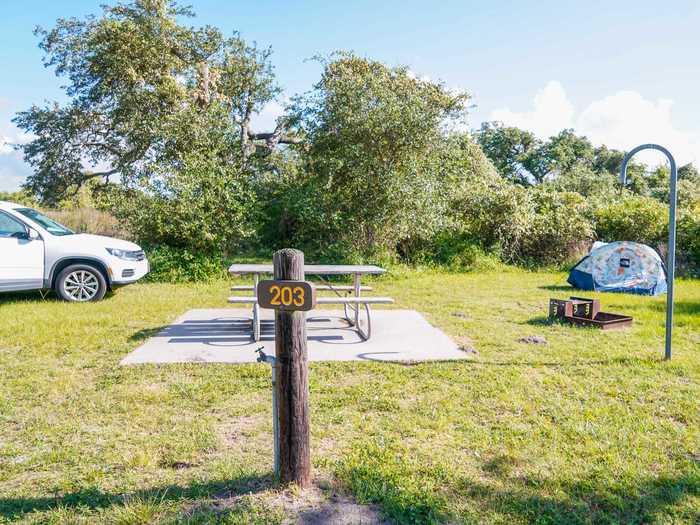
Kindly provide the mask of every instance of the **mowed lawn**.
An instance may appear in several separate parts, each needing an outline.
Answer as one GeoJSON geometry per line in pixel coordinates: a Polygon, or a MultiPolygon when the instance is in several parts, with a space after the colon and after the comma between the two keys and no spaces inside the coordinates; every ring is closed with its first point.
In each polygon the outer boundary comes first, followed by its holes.
{"type": "MultiPolygon", "coordinates": [[[[698,523],[700,519],[700,281],[678,281],[673,361],[662,361],[665,299],[600,293],[604,310],[634,315],[634,328],[610,333],[546,322],[548,298],[569,296],[564,274],[516,271],[458,274],[408,271],[374,281],[377,294],[395,296],[398,308],[416,309],[466,347],[474,347],[471,361],[407,365],[383,363],[315,363],[311,365],[312,455],[319,499],[342,493],[362,503],[375,503],[397,523],[698,523]],[[518,339],[531,335],[544,336],[548,344],[525,344],[518,339]]],[[[0,522],[41,523],[285,523],[303,511],[309,497],[297,491],[277,489],[272,480],[270,368],[266,365],[177,365],[120,367],[118,362],[152,333],[190,308],[223,307],[229,282],[200,285],[141,284],[122,289],[99,304],[73,305],[31,294],[0,297],[0,522]]]]}

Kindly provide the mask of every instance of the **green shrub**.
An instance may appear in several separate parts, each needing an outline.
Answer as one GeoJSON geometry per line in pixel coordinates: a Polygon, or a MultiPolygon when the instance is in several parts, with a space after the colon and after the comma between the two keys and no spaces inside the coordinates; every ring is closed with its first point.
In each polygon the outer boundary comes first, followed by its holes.
{"type": "Polygon", "coordinates": [[[649,197],[625,194],[616,200],[605,202],[598,206],[593,215],[596,235],[599,240],[609,242],[621,240],[633,241],[655,246],[666,240],[668,227],[668,207],[656,199],[649,197]]]}
{"type": "Polygon", "coordinates": [[[677,246],[679,253],[678,259],[681,264],[681,270],[685,270],[696,275],[700,275],[700,204],[692,210],[687,210],[682,213],[677,226],[677,246]]]}
{"type": "Polygon", "coordinates": [[[578,257],[587,250],[594,235],[592,226],[588,218],[586,201],[580,194],[573,192],[558,192],[545,187],[537,187],[530,191],[535,210],[527,235],[523,236],[519,252],[522,260],[535,262],[541,264],[561,264],[578,257]]]}
{"type": "Polygon", "coordinates": [[[583,196],[573,192],[558,192],[549,187],[524,188],[499,179],[478,181],[470,187],[456,205],[457,237],[467,239],[489,252],[498,254],[505,262],[551,264],[570,259],[588,245],[593,236],[593,231],[587,216],[587,207],[583,196]]]}
{"type": "Polygon", "coordinates": [[[453,204],[455,228],[458,236],[468,238],[485,250],[499,253],[506,262],[518,261],[520,250],[525,237],[530,231],[534,218],[534,206],[527,189],[507,182],[498,178],[476,180],[453,204]]]}
{"type": "Polygon", "coordinates": [[[419,241],[408,247],[402,244],[399,253],[403,260],[411,264],[432,266],[437,265],[444,266],[454,271],[495,270],[503,266],[498,253],[494,251],[488,252],[470,237],[462,232],[450,230],[446,230],[439,233],[428,241],[419,241]]]}
{"type": "Polygon", "coordinates": [[[599,173],[586,166],[577,165],[570,170],[560,174],[554,181],[543,184],[554,188],[559,191],[575,192],[587,197],[598,197],[606,198],[612,195],[615,195],[619,187],[619,183],[616,175],[608,172],[599,173]]]}
{"type": "Polygon", "coordinates": [[[166,245],[190,250],[216,253],[225,251],[252,234],[255,198],[246,175],[235,166],[222,166],[213,155],[190,156],[183,162],[180,170],[166,173],[155,181],[141,180],[128,186],[113,186],[103,198],[101,205],[112,213],[141,242],[148,245],[166,245]]]}
{"type": "Polygon", "coordinates": [[[195,252],[185,249],[162,245],[145,248],[152,269],[147,278],[151,281],[162,282],[186,282],[205,281],[226,277],[226,266],[221,254],[202,252],[195,252]]]}
{"type": "Polygon", "coordinates": [[[26,191],[8,192],[4,192],[0,191],[0,201],[6,201],[15,203],[23,205],[30,207],[37,207],[38,205],[37,201],[30,193],[26,191]]]}
{"type": "Polygon", "coordinates": [[[290,121],[294,123],[297,135],[305,137],[306,147],[296,149],[304,166],[302,198],[284,207],[285,229],[302,244],[324,252],[324,244],[343,245],[343,251],[374,257],[376,252],[395,251],[397,243],[412,236],[429,237],[439,230],[444,217],[445,198],[434,158],[448,142],[443,132],[446,125],[465,116],[467,95],[449,90],[443,84],[417,81],[404,67],[394,68],[348,53],[341,53],[324,62],[323,76],[310,93],[295,99],[290,107],[290,121]]]}

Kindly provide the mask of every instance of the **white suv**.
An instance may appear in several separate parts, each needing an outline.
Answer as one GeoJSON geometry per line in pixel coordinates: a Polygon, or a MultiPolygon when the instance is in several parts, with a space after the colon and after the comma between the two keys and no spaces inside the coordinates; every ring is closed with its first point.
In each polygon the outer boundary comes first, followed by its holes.
{"type": "Polygon", "coordinates": [[[127,241],[101,236],[86,234],[77,234],[35,210],[18,204],[0,201],[0,292],[6,291],[54,289],[62,299],[75,302],[95,301],[103,298],[108,289],[135,282],[149,272],[149,264],[143,251],[138,245],[127,241]]]}

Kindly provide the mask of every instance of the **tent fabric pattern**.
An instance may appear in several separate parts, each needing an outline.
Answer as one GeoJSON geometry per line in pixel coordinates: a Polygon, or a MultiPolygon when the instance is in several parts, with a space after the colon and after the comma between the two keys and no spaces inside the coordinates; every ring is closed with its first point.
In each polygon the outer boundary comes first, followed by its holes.
{"type": "Polygon", "coordinates": [[[667,292],[666,274],[665,267],[658,253],[647,245],[626,241],[618,241],[609,244],[605,244],[594,249],[572,269],[568,279],[569,284],[580,289],[607,292],[622,292],[649,295],[659,295],[667,292]]]}

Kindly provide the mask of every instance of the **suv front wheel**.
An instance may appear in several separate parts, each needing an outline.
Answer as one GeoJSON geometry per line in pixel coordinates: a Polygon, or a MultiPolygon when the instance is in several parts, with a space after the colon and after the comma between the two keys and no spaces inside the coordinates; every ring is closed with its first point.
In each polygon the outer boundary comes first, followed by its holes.
{"type": "Polygon", "coordinates": [[[93,266],[85,264],[76,264],[67,267],[61,271],[56,280],[55,285],[55,292],[64,300],[72,302],[80,302],[99,301],[105,296],[107,289],[107,282],[102,272],[93,266]]]}

